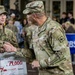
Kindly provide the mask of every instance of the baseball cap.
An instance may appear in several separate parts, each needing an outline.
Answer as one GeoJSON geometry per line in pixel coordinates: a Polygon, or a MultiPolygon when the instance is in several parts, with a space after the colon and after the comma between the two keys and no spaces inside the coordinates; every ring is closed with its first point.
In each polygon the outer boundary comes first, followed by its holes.
{"type": "Polygon", "coordinates": [[[5,13],[7,13],[5,10],[4,6],[0,5],[0,14],[5,13]]]}
{"type": "Polygon", "coordinates": [[[26,6],[26,8],[23,12],[23,14],[36,13],[40,12],[44,12],[44,5],[42,1],[35,1],[28,3],[26,6]]]}

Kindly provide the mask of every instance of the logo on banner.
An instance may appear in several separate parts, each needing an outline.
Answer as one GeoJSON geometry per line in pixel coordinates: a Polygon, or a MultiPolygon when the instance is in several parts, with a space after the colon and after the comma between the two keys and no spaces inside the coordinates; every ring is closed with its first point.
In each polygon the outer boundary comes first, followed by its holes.
{"type": "Polygon", "coordinates": [[[68,41],[70,49],[71,48],[75,48],[75,41],[68,41]]]}
{"type": "Polygon", "coordinates": [[[67,34],[66,35],[69,45],[71,54],[75,54],[75,33],[69,33],[67,34]]]}

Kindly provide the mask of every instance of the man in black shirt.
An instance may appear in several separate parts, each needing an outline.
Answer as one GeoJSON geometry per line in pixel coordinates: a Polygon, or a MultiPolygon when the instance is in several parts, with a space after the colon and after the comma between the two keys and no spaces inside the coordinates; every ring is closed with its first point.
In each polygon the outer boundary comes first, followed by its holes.
{"type": "Polygon", "coordinates": [[[70,21],[73,25],[74,23],[73,13],[71,12],[68,13],[68,17],[67,21],[70,21]]]}
{"type": "Polygon", "coordinates": [[[60,20],[60,24],[62,24],[66,22],[67,20],[67,15],[65,11],[64,13],[63,11],[62,16],[60,20]]]}

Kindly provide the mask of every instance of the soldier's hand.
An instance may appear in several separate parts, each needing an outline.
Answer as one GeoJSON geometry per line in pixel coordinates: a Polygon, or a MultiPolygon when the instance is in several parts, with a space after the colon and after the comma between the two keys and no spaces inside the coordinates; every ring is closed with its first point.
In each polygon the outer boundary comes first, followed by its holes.
{"type": "Polygon", "coordinates": [[[5,44],[4,42],[3,48],[4,48],[6,52],[14,52],[18,50],[13,46],[13,45],[8,42],[6,42],[5,44]]]}
{"type": "Polygon", "coordinates": [[[34,68],[39,68],[40,66],[39,62],[36,60],[35,60],[31,63],[33,69],[34,68]]]}

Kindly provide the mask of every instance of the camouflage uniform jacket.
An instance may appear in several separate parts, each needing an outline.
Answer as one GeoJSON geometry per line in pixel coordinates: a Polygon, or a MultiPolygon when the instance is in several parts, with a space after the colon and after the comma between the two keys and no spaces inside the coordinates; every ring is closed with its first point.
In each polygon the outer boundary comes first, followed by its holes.
{"type": "Polygon", "coordinates": [[[2,28],[4,29],[0,29],[0,40],[6,42],[10,42],[13,46],[18,47],[18,45],[16,37],[13,32],[9,29],[7,28],[2,28]]]}
{"type": "Polygon", "coordinates": [[[15,36],[18,32],[17,27],[13,25],[9,25],[9,24],[5,26],[7,28],[11,30],[15,33],[15,36]]]}
{"type": "Polygon", "coordinates": [[[33,30],[37,28],[37,26],[33,25],[29,26],[24,27],[23,32],[24,30],[25,34],[24,38],[25,36],[24,41],[24,47],[26,48],[22,49],[18,49],[18,52],[17,50],[16,55],[23,57],[26,59],[26,62],[30,63],[35,59],[35,55],[33,50],[33,46],[32,43],[33,45],[32,40],[32,34],[33,30]]]}
{"type": "MultiPolygon", "coordinates": [[[[62,72],[62,74],[60,75],[73,75],[72,68],[70,53],[69,46],[68,48],[68,43],[66,38],[65,33],[63,29],[60,25],[60,24],[54,21],[49,18],[48,18],[44,24],[40,27],[39,28],[35,28],[32,32],[32,39],[31,39],[33,47],[32,45],[32,47],[33,49],[37,60],[39,61],[41,68],[45,68],[50,67],[50,72],[57,75],[62,72]]],[[[23,54],[24,56],[24,51],[22,52],[23,54]]]]}

